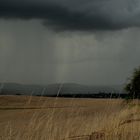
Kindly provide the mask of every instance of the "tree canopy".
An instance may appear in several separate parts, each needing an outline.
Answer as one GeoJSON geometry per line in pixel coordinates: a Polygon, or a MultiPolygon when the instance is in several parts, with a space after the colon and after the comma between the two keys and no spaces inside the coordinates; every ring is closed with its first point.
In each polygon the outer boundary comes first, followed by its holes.
{"type": "Polygon", "coordinates": [[[130,78],[128,83],[126,84],[125,89],[127,92],[130,98],[140,98],[140,67],[139,67],[135,69],[134,70],[134,71],[131,78],[130,78]]]}

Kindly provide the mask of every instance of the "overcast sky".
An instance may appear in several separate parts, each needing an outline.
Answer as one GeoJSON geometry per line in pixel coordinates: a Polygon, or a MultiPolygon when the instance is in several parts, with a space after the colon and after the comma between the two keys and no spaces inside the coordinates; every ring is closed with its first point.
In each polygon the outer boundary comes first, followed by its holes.
{"type": "Polygon", "coordinates": [[[42,84],[66,82],[95,85],[119,85],[125,83],[127,79],[131,74],[134,68],[140,65],[140,8],[140,0],[19,0],[1,0],[0,3],[0,82],[12,82],[30,84],[42,84]]]}

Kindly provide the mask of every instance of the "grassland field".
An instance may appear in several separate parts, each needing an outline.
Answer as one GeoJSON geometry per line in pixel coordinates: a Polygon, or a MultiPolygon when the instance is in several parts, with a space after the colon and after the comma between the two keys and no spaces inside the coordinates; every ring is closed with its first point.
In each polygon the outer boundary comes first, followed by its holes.
{"type": "Polygon", "coordinates": [[[121,99],[90,99],[68,98],[53,98],[49,97],[15,96],[0,96],[0,140],[71,140],[103,140],[140,140],[140,101],[134,100],[128,103],[121,99]],[[96,134],[96,137],[92,136],[92,135],[96,134]]]}

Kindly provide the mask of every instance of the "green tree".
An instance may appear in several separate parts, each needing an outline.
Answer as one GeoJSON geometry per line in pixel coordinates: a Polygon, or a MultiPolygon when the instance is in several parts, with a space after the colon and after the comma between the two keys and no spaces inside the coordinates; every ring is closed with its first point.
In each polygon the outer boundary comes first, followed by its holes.
{"type": "Polygon", "coordinates": [[[129,98],[140,98],[140,67],[137,68],[133,70],[135,71],[133,72],[132,76],[127,84],[126,83],[125,89],[127,92],[129,96],[129,98]]]}

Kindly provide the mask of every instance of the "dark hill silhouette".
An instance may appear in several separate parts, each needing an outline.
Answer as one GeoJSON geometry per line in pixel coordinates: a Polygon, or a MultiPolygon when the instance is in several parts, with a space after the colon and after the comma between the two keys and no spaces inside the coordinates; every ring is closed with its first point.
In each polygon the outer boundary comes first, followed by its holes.
{"type": "Polygon", "coordinates": [[[105,97],[114,95],[118,97],[121,93],[121,95],[124,93],[122,85],[108,86],[94,86],[82,85],[73,83],[57,84],[51,84],[44,86],[46,85],[26,85],[14,83],[1,83],[0,86],[1,87],[0,94],[3,95],[26,95],[43,96],[51,96],[68,97],[95,97],[99,96],[101,97],[105,96],[105,97]],[[105,95],[106,94],[108,95],[105,95]]]}

